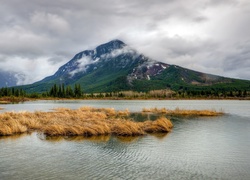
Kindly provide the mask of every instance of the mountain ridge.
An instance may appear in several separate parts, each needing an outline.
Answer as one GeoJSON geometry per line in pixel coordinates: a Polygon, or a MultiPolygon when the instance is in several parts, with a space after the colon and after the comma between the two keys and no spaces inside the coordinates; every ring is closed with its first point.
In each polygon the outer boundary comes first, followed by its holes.
{"type": "Polygon", "coordinates": [[[0,88],[5,87],[9,87],[16,86],[19,82],[20,81],[24,81],[25,77],[25,75],[21,73],[10,71],[0,70],[0,88]]]}
{"type": "Polygon", "coordinates": [[[249,89],[250,81],[228,78],[200,72],[181,67],[182,66],[172,65],[151,59],[138,52],[123,42],[117,39],[97,46],[95,49],[82,51],[78,53],[69,61],[58,69],[56,73],[30,85],[23,86],[27,91],[34,92],[42,92],[46,91],[54,84],[63,84],[67,86],[73,86],[73,84],[81,84],[85,92],[91,93],[92,92],[109,92],[126,90],[141,91],[146,91],[160,89],[171,89],[175,91],[187,88],[197,89],[216,88],[224,88],[229,89],[238,88],[249,89]]]}

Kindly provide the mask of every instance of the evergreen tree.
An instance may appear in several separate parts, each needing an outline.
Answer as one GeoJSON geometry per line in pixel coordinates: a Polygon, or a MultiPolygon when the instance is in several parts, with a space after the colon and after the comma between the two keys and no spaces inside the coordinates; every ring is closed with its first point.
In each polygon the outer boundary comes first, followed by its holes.
{"type": "Polygon", "coordinates": [[[19,89],[16,89],[14,93],[14,96],[19,97],[20,93],[19,94],[19,89]]]}
{"type": "Polygon", "coordinates": [[[74,96],[77,97],[81,97],[82,95],[81,87],[80,84],[75,84],[74,91],[74,96]]]}
{"type": "Polygon", "coordinates": [[[247,97],[247,92],[248,91],[244,90],[243,95],[245,97],[247,97]]]}
{"type": "Polygon", "coordinates": [[[56,96],[62,98],[62,90],[61,85],[59,85],[58,92],[58,96],[56,96]]]}
{"type": "Polygon", "coordinates": [[[54,97],[58,97],[58,88],[56,84],[55,83],[51,89],[49,95],[50,93],[50,96],[54,97]]]}
{"type": "Polygon", "coordinates": [[[74,96],[73,90],[72,90],[71,86],[67,86],[66,89],[66,97],[68,97],[69,98],[74,96]]]}
{"type": "Polygon", "coordinates": [[[65,87],[63,82],[62,87],[62,97],[66,98],[64,97],[66,97],[65,87]]]}
{"type": "Polygon", "coordinates": [[[238,90],[238,92],[237,96],[240,97],[242,96],[242,91],[240,90],[238,90]]]}

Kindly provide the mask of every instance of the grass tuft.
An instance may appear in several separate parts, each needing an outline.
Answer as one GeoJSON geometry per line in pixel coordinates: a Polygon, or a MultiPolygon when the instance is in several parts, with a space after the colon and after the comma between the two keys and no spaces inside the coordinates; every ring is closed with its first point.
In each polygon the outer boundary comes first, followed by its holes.
{"type": "Polygon", "coordinates": [[[140,123],[139,123],[128,120],[120,120],[118,121],[117,121],[113,124],[111,128],[112,132],[112,134],[119,136],[134,136],[143,135],[145,134],[145,130],[144,132],[140,123]]]}
{"type": "Polygon", "coordinates": [[[172,122],[168,119],[164,117],[160,117],[160,118],[154,121],[147,121],[143,123],[143,128],[145,132],[150,133],[163,133],[171,131],[171,130],[173,126],[172,122]]]}

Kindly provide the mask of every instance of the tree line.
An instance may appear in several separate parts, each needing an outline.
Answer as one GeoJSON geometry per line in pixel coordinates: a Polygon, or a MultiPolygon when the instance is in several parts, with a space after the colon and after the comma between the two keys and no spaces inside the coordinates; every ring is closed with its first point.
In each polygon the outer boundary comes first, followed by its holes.
{"type": "Polygon", "coordinates": [[[13,88],[9,88],[5,87],[0,89],[0,97],[17,97],[40,98],[52,97],[59,98],[98,98],[102,99],[103,98],[116,98],[135,99],[140,98],[138,99],[161,98],[161,99],[168,98],[224,98],[242,98],[249,97],[250,95],[249,91],[245,90],[226,91],[224,90],[219,91],[217,90],[185,90],[173,91],[169,89],[161,90],[154,90],[146,92],[126,91],[94,93],[84,93],[82,88],[80,84],[76,84],[73,86],[66,86],[63,84],[54,84],[51,88],[41,94],[37,93],[26,93],[23,89],[13,88]]]}
{"type": "Polygon", "coordinates": [[[53,97],[66,98],[78,98],[82,97],[83,93],[82,89],[80,84],[75,84],[73,89],[71,86],[66,86],[66,88],[64,84],[59,84],[61,85],[54,84],[51,88],[50,90],[45,93],[43,93],[43,96],[53,97]]]}
{"type": "Polygon", "coordinates": [[[231,91],[233,90],[228,91],[224,90],[185,90],[183,91],[177,91],[176,95],[177,97],[186,98],[190,97],[213,98],[232,98],[249,97],[250,94],[249,93],[247,90],[237,90],[231,91]]]}
{"type": "Polygon", "coordinates": [[[54,84],[49,90],[40,94],[35,92],[36,93],[28,93],[22,89],[12,87],[12,88],[5,87],[1,88],[0,89],[0,97],[12,97],[10,96],[17,97],[25,97],[32,98],[49,97],[68,98],[79,98],[83,96],[83,92],[80,84],[75,84],[73,88],[70,86],[65,87],[65,85],[63,84],[59,84],[61,85],[54,84]]]}
{"type": "Polygon", "coordinates": [[[12,96],[19,97],[23,97],[27,95],[25,91],[23,89],[11,88],[4,87],[0,89],[0,97],[6,97],[4,96],[8,97],[12,96]]]}

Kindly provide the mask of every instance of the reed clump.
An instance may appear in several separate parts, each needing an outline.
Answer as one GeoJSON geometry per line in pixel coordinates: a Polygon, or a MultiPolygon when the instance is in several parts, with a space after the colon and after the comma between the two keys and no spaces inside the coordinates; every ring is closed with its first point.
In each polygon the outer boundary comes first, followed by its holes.
{"type": "Polygon", "coordinates": [[[158,120],[154,121],[139,122],[135,122],[131,119],[125,119],[124,116],[129,116],[130,114],[128,110],[122,111],[116,111],[111,108],[101,108],[101,109],[89,107],[84,107],[74,110],[66,108],[61,108],[55,109],[51,112],[43,112],[39,111],[33,112],[7,112],[0,114],[0,135],[10,135],[27,132],[37,131],[43,134],[50,136],[78,136],[78,135],[86,137],[95,136],[107,135],[128,136],[134,136],[143,135],[147,133],[156,132],[169,132],[172,127],[172,123],[167,119],[162,118],[158,120]]]}
{"type": "Polygon", "coordinates": [[[217,116],[225,114],[221,111],[211,110],[188,110],[176,108],[177,109],[172,110],[164,108],[160,109],[156,108],[152,108],[146,109],[148,108],[143,108],[142,112],[147,113],[158,113],[168,115],[185,116],[217,116]]]}
{"type": "Polygon", "coordinates": [[[27,127],[21,124],[18,120],[14,119],[8,119],[3,121],[2,120],[0,127],[0,135],[9,135],[22,133],[27,132],[27,127]]]}
{"type": "Polygon", "coordinates": [[[142,127],[141,123],[135,122],[128,120],[118,120],[120,121],[116,121],[112,126],[112,130],[111,128],[113,134],[120,136],[134,136],[143,135],[147,133],[143,130],[143,125],[142,127]]]}
{"type": "Polygon", "coordinates": [[[164,117],[160,117],[160,118],[154,121],[146,121],[142,124],[143,128],[144,131],[148,133],[163,133],[171,131],[171,130],[173,127],[173,126],[172,122],[168,119],[164,117]]]}

